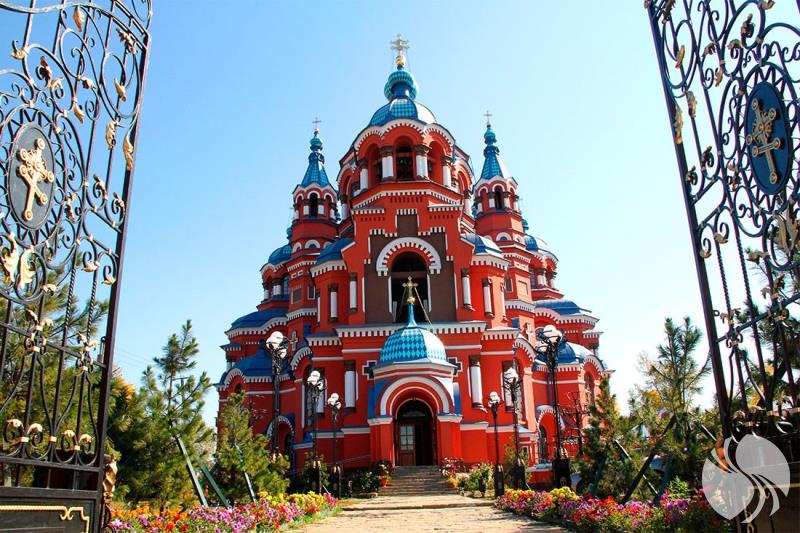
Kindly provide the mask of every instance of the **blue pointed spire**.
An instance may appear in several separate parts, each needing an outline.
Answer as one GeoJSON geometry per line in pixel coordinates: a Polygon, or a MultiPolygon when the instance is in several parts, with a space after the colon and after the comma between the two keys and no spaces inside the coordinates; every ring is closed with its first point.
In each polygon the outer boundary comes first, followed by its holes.
{"type": "Polygon", "coordinates": [[[484,155],[485,159],[480,178],[482,180],[489,180],[498,176],[505,178],[510,177],[504,163],[499,155],[499,147],[496,145],[497,139],[489,121],[487,119],[486,131],[484,134],[484,139],[486,146],[484,150],[484,155]]]}
{"type": "Polygon", "coordinates": [[[308,157],[309,164],[301,184],[302,188],[313,184],[317,184],[321,187],[331,186],[324,167],[324,156],[322,153],[323,144],[319,136],[319,129],[315,127],[313,137],[310,141],[310,148],[311,152],[308,157]]]}

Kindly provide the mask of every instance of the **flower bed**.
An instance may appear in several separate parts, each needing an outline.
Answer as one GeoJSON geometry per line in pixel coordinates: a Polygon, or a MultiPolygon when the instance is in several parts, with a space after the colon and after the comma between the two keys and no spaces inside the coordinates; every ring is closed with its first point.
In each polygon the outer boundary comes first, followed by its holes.
{"type": "Polygon", "coordinates": [[[196,533],[212,531],[216,533],[238,533],[254,531],[276,531],[284,526],[301,523],[307,519],[331,512],[336,508],[337,501],[331,496],[308,493],[276,496],[265,496],[256,502],[230,507],[196,507],[187,511],[171,510],[161,513],[150,511],[146,506],[128,511],[115,511],[109,526],[113,532],[122,532],[159,533],[163,532],[196,533]]]}
{"type": "Polygon", "coordinates": [[[610,497],[603,500],[578,496],[570,488],[559,488],[549,492],[507,490],[505,495],[497,499],[495,505],[499,509],[547,521],[555,521],[580,531],[627,532],[653,533],[668,532],[705,533],[727,528],[725,521],[712,510],[701,492],[685,498],[671,496],[667,491],[658,506],[645,502],[630,501],[625,504],[618,504],[610,497]]]}

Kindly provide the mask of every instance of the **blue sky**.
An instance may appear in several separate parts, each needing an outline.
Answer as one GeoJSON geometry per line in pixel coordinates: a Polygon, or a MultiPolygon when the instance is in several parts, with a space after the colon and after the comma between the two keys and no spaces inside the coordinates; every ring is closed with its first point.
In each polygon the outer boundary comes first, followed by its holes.
{"type": "MultiPolygon", "coordinates": [[[[362,2],[194,2],[155,1],[152,29],[153,38],[130,214],[115,359],[127,378],[137,383],[145,366],[186,319],[192,318],[201,348],[198,367],[217,380],[224,368],[224,332],[234,319],[253,310],[261,297],[259,270],[272,250],[283,244],[290,217],[290,193],[305,171],[313,118],[319,115],[329,175],[336,176],[338,160],[384,100],[382,88],[393,66],[387,42],[400,32],[411,41],[408,67],[419,83],[419,101],[428,106],[471,156],[476,170],[481,168],[485,110],[490,110],[502,157],[520,185],[523,209],[533,234],[548,241],[560,259],[557,287],[600,319],[602,357],[616,372],[611,385],[622,401],[640,378],[635,365],[638,353],[653,350],[661,340],[664,316],[690,316],[702,326],[701,308],[672,141],[649,28],[642,2],[362,2]]],[[[207,398],[206,419],[214,420],[217,396],[213,390],[207,398]]],[[[713,391],[709,381],[704,394],[707,403],[713,391]]]]}

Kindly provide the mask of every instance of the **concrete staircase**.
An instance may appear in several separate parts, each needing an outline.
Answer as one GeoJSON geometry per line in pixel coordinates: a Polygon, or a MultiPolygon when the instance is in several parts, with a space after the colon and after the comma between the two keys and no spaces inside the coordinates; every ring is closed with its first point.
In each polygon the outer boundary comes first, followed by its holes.
{"type": "Polygon", "coordinates": [[[447,484],[446,479],[442,477],[438,466],[413,466],[411,467],[396,467],[387,486],[380,489],[379,496],[409,496],[452,494],[455,492],[447,484]]]}

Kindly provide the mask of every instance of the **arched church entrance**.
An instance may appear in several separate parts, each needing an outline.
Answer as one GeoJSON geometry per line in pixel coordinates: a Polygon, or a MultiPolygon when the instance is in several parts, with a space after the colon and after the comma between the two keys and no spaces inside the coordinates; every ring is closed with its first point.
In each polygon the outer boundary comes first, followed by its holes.
{"type": "Polygon", "coordinates": [[[395,423],[396,433],[395,437],[396,465],[401,466],[432,465],[437,464],[435,430],[433,414],[429,406],[423,401],[416,399],[411,399],[402,404],[398,409],[395,423]]]}

